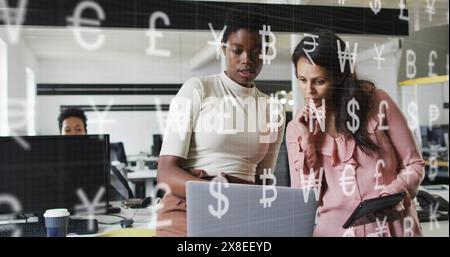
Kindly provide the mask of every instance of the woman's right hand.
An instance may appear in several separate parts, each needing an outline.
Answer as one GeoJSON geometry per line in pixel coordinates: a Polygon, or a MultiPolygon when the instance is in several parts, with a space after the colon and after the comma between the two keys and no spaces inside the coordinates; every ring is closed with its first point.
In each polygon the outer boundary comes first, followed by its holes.
{"type": "Polygon", "coordinates": [[[308,104],[300,110],[299,113],[296,118],[297,126],[299,127],[301,134],[301,138],[300,145],[303,150],[307,147],[314,142],[313,135],[310,131],[309,129],[310,109],[308,104]]]}

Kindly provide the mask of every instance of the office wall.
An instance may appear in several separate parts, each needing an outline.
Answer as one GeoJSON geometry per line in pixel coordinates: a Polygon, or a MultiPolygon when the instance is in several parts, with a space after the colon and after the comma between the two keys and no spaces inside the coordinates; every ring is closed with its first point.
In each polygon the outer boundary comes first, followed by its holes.
{"type": "MultiPolygon", "coordinates": [[[[38,81],[39,66],[37,58],[26,42],[22,40],[20,40],[13,44],[8,36],[7,32],[3,28],[0,31],[0,37],[5,44],[6,42],[7,64],[7,81],[8,101],[7,108],[8,110],[6,116],[8,116],[9,131],[14,131],[15,134],[19,135],[34,134],[33,132],[35,125],[34,105],[35,101],[35,95],[31,86],[26,80],[34,76],[34,80],[38,81]]],[[[12,134],[7,132],[6,132],[6,134],[12,134]]]]}
{"type": "MultiPolygon", "coordinates": [[[[39,83],[58,84],[81,84],[85,83],[94,84],[129,84],[182,83],[188,79],[195,76],[205,76],[221,72],[221,66],[219,61],[215,60],[205,65],[200,69],[193,71],[189,70],[189,62],[192,54],[186,54],[186,56],[173,56],[170,58],[147,59],[143,58],[129,58],[125,57],[120,59],[100,61],[101,60],[72,60],[68,61],[47,59],[40,61],[39,78],[39,83]]],[[[263,80],[289,80],[291,67],[288,58],[278,58],[270,64],[264,67],[258,79],[263,80]]]]}
{"type": "MultiPolygon", "coordinates": [[[[160,123],[159,118],[157,113],[152,111],[137,112],[109,112],[106,116],[106,121],[102,132],[99,123],[92,122],[88,122],[89,133],[96,134],[101,132],[111,134],[111,142],[124,141],[127,154],[137,154],[141,151],[149,151],[150,147],[153,143],[152,135],[161,133],[160,123]]],[[[156,104],[158,99],[160,104],[169,104],[173,96],[168,95],[162,96],[149,95],[139,96],[131,96],[118,95],[114,96],[38,96],[37,101],[37,133],[41,135],[58,134],[57,118],[61,105],[107,105],[112,102],[115,105],[143,105],[156,104]]],[[[370,73],[372,64],[369,61],[359,64],[359,70],[361,77],[373,80],[379,87],[384,89],[394,96],[396,89],[395,64],[385,65],[382,69],[393,70],[389,73],[384,73],[385,76],[370,73]],[[365,71],[368,75],[364,75],[365,71]]],[[[93,81],[100,83],[104,83],[109,82],[110,77],[103,77],[99,76],[92,76],[93,81]]],[[[89,121],[97,120],[97,114],[88,111],[87,115],[89,121]]],[[[59,83],[68,83],[72,81],[68,79],[66,80],[59,80],[59,83]]],[[[94,74],[101,74],[100,69],[93,69],[90,71],[100,71],[94,74]]],[[[82,76],[86,83],[91,80],[86,78],[86,76],[82,76]]],[[[124,79],[123,83],[125,83],[126,79],[124,74],[120,75],[124,79]]],[[[78,80],[79,84],[84,81],[78,80]]],[[[277,66],[278,69],[283,66],[277,66]]]]}
{"type": "MultiPolygon", "coordinates": [[[[119,60],[77,60],[65,61],[50,59],[42,59],[39,64],[39,83],[69,84],[73,83],[80,84],[116,84],[181,83],[193,76],[203,76],[216,73],[221,70],[220,61],[214,60],[195,71],[189,70],[189,62],[193,56],[192,49],[184,52],[174,51],[170,58],[161,58],[144,60],[140,57],[132,56],[124,56],[119,60]]],[[[161,104],[169,104],[172,96],[129,96],[118,95],[114,96],[38,96],[38,103],[37,114],[38,122],[37,126],[38,134],[59,134],[56,120],[60,110],[60,105],[90,105],[92,100],[97,105],[107,105],[112,98],[114,105],[138,105],[155,104],[155,99],[159,98],[161,104]]],[[[159,125],[153,121],[158,120],[155,112],[113,112],[107,115],[112,116],[116,123],[110,124],[105,124],[105,133],[111,133],[111,141],[124,141],[127,153],[136,154],[142,151],[148,151],[152,142],[151,134],[160,133],[159,125]]],[[[380,88],[385,89],[395,100],[397,93],[397,77],[398,55],[394,53],[386,56],[386,61],[382,63],[381,70],[377,71],[377,62],[371,58],[367,58],[357,64],[357,71],[361,78],[370,79],[380,88]]],[[[276,59],[269,65],[265,65],[259,79],[264,80],[291,80],[291,74],[292,68],[290,60],[290,54],[281,48],[276,59]]],[[[89,124],[89,133],[97,133],[101,131],[97,125],[89,124]]],[[[89,121],[96,117],[93,113],[87,113],[89,121]]]]}
{"type": "Polygon", "coordinates": [[[381,63],[380,70],[378,70],[378,66],[377,61],[372,59],[366,60],[357,64],[357,72],[360,79],[366,79],[374,82],[377,87],[387,92],[394,100],[400,107],[401,105],[400,94],[398,84],[398,63],[400,60],[400,56],[399,52],[395,52],[383,57],[387,60],[381,63]]]}
{"type": "MultiPolygon", "coordinates": [[[[157,112],[153,111],[121,112],[121,111],[105,113],[101,112],[86,112],[88,120],[88,130],[89,134],[110,134],[110,138],[111,142],[124,142],[127,154],[137,154],[142,151],[150,152],[150,148],[153,143],[152,135],[161,133],[161,127],[164,125],[159,122],[162,120],[157,112]]],[[[156,104],[157,98],[161,104],[170,103],[171,96],[38,96],[37,105],[37,115],[38,119],[37,128],[38,135],[58,135],[59,131],[57,119],[62,105],[66,106],[77,105],[106,105],[110,104],[117,105],[143,105],[156,104]]]]}
{"type": "Polygon", "coordinates": [[[444,103],[448,103],[449,99],[448,82],[446,83],[426,84],[402,87],[403,109],[407,113],[407,117],[413,125],[414,123],[413,118],[415,115],[415,110],[411,109],[408,113],[408,107],[413,101],[417,106],[417,117],[420,126],[430,126],[430,120],[432,121],[431,125],[448,125],[449,121],[449,110],[443,108],[444,103]],[[430,115],[430,106],[433,105],[437,106],[439,110],[439,113],[436,117],[434,113],[430,115]]]}

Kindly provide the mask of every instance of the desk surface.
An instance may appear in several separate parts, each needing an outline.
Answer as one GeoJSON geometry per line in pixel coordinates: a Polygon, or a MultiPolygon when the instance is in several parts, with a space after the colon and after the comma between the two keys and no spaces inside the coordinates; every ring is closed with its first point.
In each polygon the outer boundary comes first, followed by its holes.
{"type": "MultiPolygon", "coordinates": [[[[442,161],[438,160],[436,164],[439,167],[449,167],[449,162],[447,161],[442,161]]],[[[425,160],[425,165],[428,165],[426,166],[430,165],[430,162],[428,160],[425,160]]]]}
{"type": "Polygon", "coordinates": [[[421,223],[421,224],[423,231],[423,236],[426,237],[449,237],[449,221],[440,221],[436,223],[434,222],[421,223]]]}
{"type": "Polygon", "coordinates": [[[131,167],[132,168],[128,168],[133,170],[133,172],[131,172],[127,173],[127,178],[131,181],[151,179],[156,179],[157,175],[157,170],[155,169],[143,169],[139,170],[135,168],[131,167]]]}
{"type": "MultiPolygon", "coordinates": [[[[423,231],[423,236],[426,237],[449,237],[449,221],[439,221],[438,223],[434,222],[429,222],[421,223],[421,224],[423,231]]],[[[424,190],[430,193],[431,194],[436,194],[442,197],[448,201],[449,199],[449,186],[447,185],[428,185],[426,186],[422,186],[421,185],[420,190],[424,190]]]]}
{"type": "MultiPolygon", "coordinates": [[[[80,236],[78,235],[67,235],[70,237],[139,237],[150,237],[155,235],[156,221],[156,211],[155,207],[147,207],[149,208],[137,209],[126,209],[122,208],[121,213],[117,214],[117,216],[109,215],[96,215],[96,219],[98,220],[99,224],[99,230],[97,234],[80,236]],[[122,218],[118,216],[121,216],[128,219],[133,219],[134,222],[132,228],[122,228],[120,224],[122,218]]],[[[111,204],[114,206],[120,206],[120,202],[112,202],[111,204]]]]}
{"type": "MultiPolygon", "coordinates": [[[[142,209],[123,209],[119,215],[129,219],[132,218],[134,221],[133,228],[129,229],[123,229],[120,225],[120,220],[123,218],[107,215],[101,215],[95,216],[100,223],[115,223],[110,225],[99,224],[99,233],[91,236],[133,237],[139,237],[143,236],[150,237],[155,235],[156,221],[157,216],[155,206],[142,209]]],[[[438,223],[432,222],[421,223],[423,231],[423,236],[428,237],[449,237],[449,221],[439,221],[438,223]]],[[[427,186],[419,188],[422,190],[424,189],[433,194],[437,194],[448,200],[449,198],[449,185],[439,186],[427,186]]],[[[112,206],[120,206],[120,202],[112,202],[112,206]]]]}

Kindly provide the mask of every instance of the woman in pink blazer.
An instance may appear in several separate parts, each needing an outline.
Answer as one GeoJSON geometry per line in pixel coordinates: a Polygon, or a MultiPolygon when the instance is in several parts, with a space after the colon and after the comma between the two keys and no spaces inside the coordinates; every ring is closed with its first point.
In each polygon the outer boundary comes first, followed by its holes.
{"type": "Polygon", "coordinates": [[[389,95],[368,81],[358,80],[349,60],[344,58],[340,61],[338,53],[346,49],[345,42],[330,31],[320,31],[314,34],[319,37],[305,37],[296,48],[292,58],[296,70],[299,86],[305,98],[306,105],[288,125],[286,137],[290,168],[291,186],[297,188],[308,187],[317,191],[319,205],[314,236],[421,236],[422,233],[413,200],[424,177],[424,162],[404,117],[398,107],[389,95]],[[343,229],[343,224],[362,200],[394,194],[405,191],[406,197],[397,206],[377,214],[376,222],[343,229]]]}

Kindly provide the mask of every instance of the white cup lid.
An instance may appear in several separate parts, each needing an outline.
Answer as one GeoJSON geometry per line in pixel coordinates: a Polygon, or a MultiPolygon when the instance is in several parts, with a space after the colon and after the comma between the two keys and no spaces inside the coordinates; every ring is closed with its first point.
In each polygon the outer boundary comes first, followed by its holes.
{"type": "Polygon", "coordinates": [[[44,217],[48,218],[63,217],[70,216],[70,214],[68,210],[66,209],[48,209],[50,210],[46,210],[45,214],[44,212],[44,217]]]}

